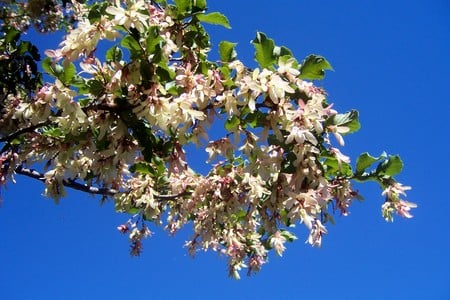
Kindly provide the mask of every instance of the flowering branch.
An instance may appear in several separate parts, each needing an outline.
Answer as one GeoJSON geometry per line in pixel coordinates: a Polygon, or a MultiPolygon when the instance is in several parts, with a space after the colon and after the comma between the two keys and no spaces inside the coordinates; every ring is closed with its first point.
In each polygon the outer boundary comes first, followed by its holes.
{"type": "MultiPolygon", "coordinates": [[[[82,184],[73,180],[63,180],[63,185],[70,188],[80,191],[92,194],[96,194],[106,196],[113,196],[119,192],[113,189],[103,188],[96,187],[82,184]]],[[[46,180],[45,175],[35,170],[20,166],[15,169],[15,173],[22,175],[35,179],[45,183],[46,180]]]]}
{"type": "MultiPolygon", "coordinates": [[[[149,235],[148,222],[163,225],[172,235],[189,223],[193,225],[193,238],[185,244],[193,256],[199,250],[213,250],[228,256],[229,274],[237,279],[242,268],[256,273],[267,260],[270,250],[282,255],[286,243],[297,239],[290,229],[293,224],[304,224],[308,232],[306,242],[313,246],[321,246],[328,222],[334,223],[332,214],[337,211],[346,216],[353,201],[361,198],[352,183],[374,181],[380,185],[385,202],[382,206],[382,216],[391,222],[395,213],[408,219],[415,205],[401,198],[409,188],[393,179],[404,167],[399,155],[381,154],[378,158],[363,152],[356,160],[356,166],[342,151],[345,135],[359,131],[359,113],[355,110],[339,114],[328,101],[326,92],[312,82],[322,79],[331,66],[323,56],[311,55],[299,62],[288,48],[276,46],[274,41],[259,31],[252,42],[258,67],[251,70],[236,58],[235,43],[223,41],[219,44],[219,62],[207,60],[211,45],[204,23],[230,27],[228,19],[218,12],[206,13],[206,1],[178,0],[174,2],[133,0],[109,1],[72,1],[72,6],[50,11],[39,9],[34,21],[30,13],[20,23],[9,22],[7,6],[0,26],[6,34],[0,37],[0,70],[6,70],[0,89],[5,82],[0,121],[6,151],[0,152],[0,184],[5,184],[15,173],[37,179],[45,184],[45,195],[57,199],[65,195],[64,187],[115,199],[115,210],[139,217],[119,226],[119,231],[129,233],[133,256],[141,252],[142,240],[149,235]],[[41,67],[54,81],[41,84],[37,65],[30,63],[39,60],[38,50],[29,43],[18,43],[21,30],[36,21],[47,32],[56,28],[64,19],[67,31],[57,49],[47,50],[41,67]],[[207,152],[210,169],[205,176],[194,171],[185,152],[193,144],[207,152]],[[17,54],[15,59],[26,62],[18,72],[10,66],[11,53],[17,54]],[[39,165],[47,161],[45,174],[22,166],[39,165]],[[29,139],[15,139],[21,135],[33,132],[29,139]],[[207,134],[213,131],[216,138],[212,141],[207,134]],[[48,22],[39,22],[50,14],[48,22]],[[101,53],[106,45],[109,49],[101,53]]],[[[18,16],[12,8],[10,15],[18,16]]]]}
{"type": "MultiPolygon", "coordinates": [[[[72,189],[87,193],[92,194],[107,196],[113,196],[120,193],[126,194],[130,192],[120,192],[117,190],[109,188],[101,188],[93,186],[82,184],[74,180],[63,180],[63,185],[72,189]]],[[[29,177],[40,181],[45,183],[45,175],[33,169],[25,168],[20,166],[15,169],[15,173],[29,177]]],[[[172,195],[165,195],[155,194],[154,196],[157,200],[162,201],[168,201],[177,199],[190,194],[187,191],[172,195]]]]}
{"type": "Polygon", "coordinates": [[[15,132],[4,137],[1,137],[0,139],[0,143],[3,142],[9,142],[13,140],[23,134],[26,133],[32,132],[37,129],[45,126],[50,124],[50,121],[46,121],[18,130],[15,132]]]}

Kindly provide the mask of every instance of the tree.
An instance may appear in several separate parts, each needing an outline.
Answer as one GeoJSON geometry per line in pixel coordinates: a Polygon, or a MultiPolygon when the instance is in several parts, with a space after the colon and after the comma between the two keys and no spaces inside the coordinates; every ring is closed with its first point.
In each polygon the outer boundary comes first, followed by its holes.
{"type": "Polygon", "coordinates": [[[0,71],[0,144],[0,184],[4,185],[21,174],[44,182],[46,195],[57,201],[71,188],[113,200],[117,211],[130,213],[130,219],[118,227],[119,231],[129,234],[132,255],[140,255],[143,239],[150,235],[149,224],[162,225],[172,235],[188,223],[193,225],[193,235],[186,245],[193,256],[198,249],[210,249],[227,256],[230,275],[238,278],[240,269],[247,266],[249,274],[260,270],[271,250],[282,256],[286,243],[297,239],[289,227],[302,222],[309,231],[308,243],[319,247],[328,222],[334,223],[333,213],[347,214],[351,203],[362,198],[353,186],[354,182],[376,181],[380,186],[385,200],[382,206],[382,216],[392,222],[394,212],[410,219],[410,209],[416,205],[401,198],[409,188],[394,180],[403,167],[399,155],[361,153],[353,167],[348,157],[338,148],[344,145],[344,136],[360,129],[357,110],[338,114],[328,102],[326,92],[315,85],[332,67],[324,57],[311,54],[299,62],[288,48],[275,45],[275,41],[259,31],[253,41],[258,68],[251,69],[238,60],[234,42],[223,41],[218,45],[220,61],[210,61],[208,55],[211,45],[203,24],[213,24],[230,28],[227,18],[219,12],[207,12],[206,0],[144,1],[106,1],[98,2],[43,0],[27,1],[3,1],[1,6],[0,71]],[[66,32],[58,49],[47,50],[41,64],[39,48],[21,38],[26,30],[35,30],[47,34],[57,31],[66,32]],[[205,175],[195,171],[187,160],[186,148],[193,144],[208,152],[210,169],[205,175]],[[223,136],[211,141],[207,135],[213,130],[223,136]]]}

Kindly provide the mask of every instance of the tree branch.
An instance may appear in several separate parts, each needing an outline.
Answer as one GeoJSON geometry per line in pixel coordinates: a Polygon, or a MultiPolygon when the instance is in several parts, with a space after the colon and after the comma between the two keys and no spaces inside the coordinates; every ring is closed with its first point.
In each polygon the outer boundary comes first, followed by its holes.
{"type": "MultiPolygon", "coordinates": [[[[90,193],[91,194],[95,194],[107,196],[112,196],[118,193],[118,191],[113,189],[104,188],[100,188],[79,183],[73,180],[63,180],[63,185],[70,188],[84,192],[90,193]]],[[[20,166],[15,169],[15,173],[22,175],[38,180],[45,183],[45,175],[35,170],[26,168],[20,166]]]]}
{"type": "MultiPolygon", "coordinates": [[[[63,186],[91,194],[107,196],[113,196],[119,193],[119,191],[114,189],[106,188],[101,188],[88,185],[82,184],[73,180],[63,180],[63,186]]],[[[20,166],[15,169],[15,173],[22,175],[38,180],[45,183],[45,175],[33,169],[25,168],[20,166]]],[[[155,194],[154,197],[161,201],[166,201],[173,200],[181,196],[189,194],[185,191],[178,194],[170,195],[163,195],[155,194]]]]}
{"type": "Polygon", "coordinates": [[[50,122],[49,121],[45,121],[25,128],[20,129],[17,131],[7,136],[0,138],[0,142],[8,142],[21,135],[22,134],[34,131],[36,129],[50,124],[50,122]]]}

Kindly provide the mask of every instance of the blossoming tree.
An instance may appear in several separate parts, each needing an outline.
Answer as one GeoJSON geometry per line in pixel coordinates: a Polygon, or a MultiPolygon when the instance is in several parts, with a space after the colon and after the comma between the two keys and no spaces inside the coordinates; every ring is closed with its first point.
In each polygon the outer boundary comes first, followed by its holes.
{"type": "Polygon", "coordinates": [[[319,247],[328,222],[333,223],[333,212],[347,215],[351,201],[362,198],[351,183],[373,181],[380,185],[384,199],[381,215],[390,222],[395,212],[404,217],[411,217],[409,212],[415,205],[400,198],[410,189],[393,179],[403,168],[400,156],[361,154],[352,167],[349,158],[339,150],[344,144],[343,136],[359,130],[358,114],[356,110],[338,114],[328,102],[326,92],[313,84],[312,80],[320,80],[331,66],[325,58],[313,54],[298,62],[288,48],[275,45],[273,40],[259,31],[253,41],[258,68],[250,69],[237,58],[234,42],[222,41],[218,46],[220,61],[209,61],[208,56],[211,45],[203,24],[212,24],[230,27],[227,18],[219,12],[207,12],[206,0],[143,1],[139,0],[92,1],[46,0],[16,1],[1,1],[0,74],[0,184],[4,185],[21,175],[43,181],[46,195],[58,201],[71,188],[113,200],[117,211],[130,213],[130,219],[118,227],[121,232],[129,234],[132,255],[140,255],[143,239],[150,234],[149,224],[163,225],[171,235],[188,223],[193,224],[193,233],[186,245],[192,255],[199,249],[210,249],[227,256],[230,275],[238,278],[240,269],[247,267],[249,273],[259,271],[271,250],[282,256],[286,243],[297,239],[289,229],[297,223],[303,223],[309,233],[306,242],[319,247]],[[23,40],[23,33],[30,28],[43,33],[65,31],[58,49],[44,49],[46,57],[40,62],[40,52],[32,42],[23,40]],[[186,149],[192,143],[209,153],[210,172],[201,174],[188,164],[186,149]],[[219,139],[209,140],[210,130],[224,134],[219,139]]]}

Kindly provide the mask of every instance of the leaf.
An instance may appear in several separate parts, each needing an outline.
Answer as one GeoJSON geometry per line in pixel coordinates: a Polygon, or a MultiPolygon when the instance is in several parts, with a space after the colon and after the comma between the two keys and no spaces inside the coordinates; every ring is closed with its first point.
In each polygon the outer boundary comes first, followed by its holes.
{"type": "Polygon", "coordinates": [[[130,167],[130,172],[134,173],[147,174],[154,174],[154,170],[150,164],[145,162],[138,162],[130,167]]]}
{"type": "Polygon", "coordinates": [[[403,167],[403,163],[401,159],[398,155],[393,155],[395,156],[391,156],[386,160],[379,164],[376,170],[376,173],[383,176],[383,175],[391,177],[396,175],[401,172],[401,171],[403,167]]]}
{"type": "Polygon", "coordinates": [[[102,17],[105,13],[108,3],[104,2],[96,2],[98,3],[93,2],[96,4],[92,5],[92,6],[88,14],[88,18],[91,24],[95,23],[101,20],[102,17]]]}
{"type": "Polygon", "coordinates": [[[190,12],[191,10],[192,5],[191,0],[174,0],[175,4],[176,4],[177,10],[180,15],[184,15],[190,12]]]}
{"type": "Polygon", "coordinates": [[[62,132],[61,128],[57,127],[46,127],[45,129],[44,127],[42,134],[45,136],[56,138],[64,138],[65,136],[66,135],[62,132]]]}
{"type": "Polygon", "coordinates": [[[70,82],[71,85],[80,89],[82,89],[86,88],[86,80],[82,77],[78,75],[75,75],[70,82]]]}
{"type": "Polygon", "coordinates": [[[146,50],[148,54],[154,54],[156,47],[157,46],[161,43],[162,39],[160,35],[159,34],[159,28],[155,26],[151,27],[150,27],[148,31],[148,35],[146,39],[146,50]]]}
{"type": "Polygon", "coordinates": [[[234,116],[232,116],[232,117],[226,120],[225,125],[225,129],[228,131],[233,132],[237,130],[238,130],[240,123],[240,119],[238,117],[234,116]]]}
{"type": "Polygon", "coordinates": [[[288,56],[292,57],[293,55],[290,49],[284,46],[278,47],[280,46],[275,46],[274,50],[273,52],[275,56],[279,57],[284,56],[288,56]]]}
{"type": "Polygon", "coordinates": [[[255,59],[262,68],[268,68],[273,65],[276,61],[276,57],[274,54],[274,50],[275,46],[273,40],[268,38],[264,33],[257,32],[256,37],[252,42],[255,48],[255,59]]]}
{"type": "Polygon", "coordinates": [[[205,14],[200,14],[196,15],[196,17],[199,21],[210,24],[216,25],[220,25],[228,29],[231,29],[231,27],[228,20],[226,16],[218,12],[211,12],[213,13],[205,14]]]}
{"type": "Polygon", "coordinates": [[[220,57],[222,62],[228,62],[232,61],[236,58],[237,54],[235,50],[235,45],[236,47],[237,43],[233,43],[228,41],[221,41],[219,44],[219,51],[220,57]]]}
{"type": "Polygon", "coordinates": [[[344,126],[349,128],[349,131],[342,134],[347,134],[355,132],[360,129],[360,124],[358,118],[359,118],[359,114],[357,110],[351,110],[351,111],[344,114],[337,114],[333,115],[326,120],[325,125],[326,126],[332,125],[339,126],[344,126]]]}
{"type": "Polygon", "coordinates": [[[192,12],[195,13],[201,11],[203,11],[207,9],[206,2],[206,0],[193,0],[192,7],[192,12]]]}
{"type": "Polygon", "coordinates": [[[99,96],[102,92],[104,88],[103,83],[98,80],[93,79],[88,81],[87,84],[89,92],[89,93],[95,96],[99,96]]]}
{"type": "Polygon", "coordinates": [[[47,72],[50,75],[57,78],[61,75],[63,71],[63,67],[60,65],[54,62],[51,58],[47,57],[43,60],[42,65],[42,67],[46,73],[47,72]]]}
{"type": "Polygon", "coordinates": [[[88,16],[88,20],[91,22],[89,23],[94,23],[101,20],[101,14],[98,8],[97,7],[94,7],[89,11],[88,16]]]}
{"type": "Polygon", "coordinates": [[[252,113],[250,113],[248,114],[245,119],[246,124],[247,124],[253,128],[260,127],[264,127],[265,121],[266,121],[267,113],[264,113],[260,111],[256,111],[252,113]]]}
{"type": "Polygon", "coordinates": [[[174,80],[176,76],[176,72],[166,64],[164,63],[160,63],[159,65],[158,63],[158,67],[156,70],[158,77],[162,82],[166,82],[174,80]]]}
{"type": "Polygon", "coordinates": [[[350,177],[350,176],[354,175],[350,164],[341,161],[339,162],[336,158],[332,157],[329,157],[324,160],[322,164],[325,168],[326,172],[327,175],[331,175],[335,176],[336,174],[350,177]]]}
{"type": "Polygon", "coordinates": [[[7,27],[7,31],[5,37],[5,42],[6,44],[16,42],[20,37],[20,31],[15,29],[11,27],[7,27]]]}
{"type": "Polygon", "coordinates": [[[325,70],[334,70],[330,64],[324,57],[317,55],[312,54],[305,58],[302,62],[300,69],[300,78],[303,79],[313,80],[318,79],[320,80],[324,78],[325,70]]]}
{"type": "Polygon", "coordinates": [[[361,174],[369,167],[374,163],[381,160],[382,159],[386,158],[386,157],[385,153],[378,157],[374,157],[369,154],[366,152],[364,153],[363,153],[357,158],[356,165],[356,173],[361,174]]]}
{"type": "Polygon", "coordinates": [[[83,99],[79,99],[78,102],[81,108],[82,106],[82,108],[85,107],[91,103],[92,99],[88,98],[81,98],[83,99]]]}
{"type": "Polygon", "coordinates": [[[288,242],[292,242],[298,238],[293,233],[286,230],[280,230],[281,234],[288,242]]]}
{"type": "Polygon", "coordinates": [[[141,50],[141,48],[138,42],[130,35],[128,35],[124,37],[121,42],[121,46],[122,46],[130,50],[131,50],[132,54],[141,50]]]}
{"type": "Polygon", "coordinates": [[[66,85],[69,85],[74,77],[76,73],[76,69],[75,65],[71,62],[67,63],[68,62],[64,62],[63,65],[63,71],[58,78],[59,79],[66,85]]]}
{"type": "Polygon", "coordinates": [[[106,58],[107,62],[119,62],[122,58],[122,50],[118,47],[116,45],[107,50],[106,54],[106,58]]]}

